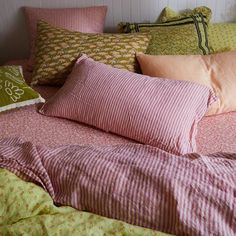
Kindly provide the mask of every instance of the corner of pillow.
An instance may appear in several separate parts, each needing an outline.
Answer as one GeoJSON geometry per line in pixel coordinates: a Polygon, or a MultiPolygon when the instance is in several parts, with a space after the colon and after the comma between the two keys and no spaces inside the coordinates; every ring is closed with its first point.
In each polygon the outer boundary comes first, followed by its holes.
{"type": "Polygon", "coordinates": [[[89,58],[86,54],[82,53],[80,53],[76,61],[76,63],[79,63],[85,60],[89,59],[89,58]]]}
{"type": "Polygon", "coordinates": [[[213,103],[219,100],[219,98],[215,92],[211,89],[209,89],[209,93],[208,106],[212,105],[213,103]]]}
{"type": "Polygon", "coordinates": [[[39,107],[37,111],[38,111],[38,113],[45,115],[44,106],[46,105],[46,101],[41,107],[39,107]]]}

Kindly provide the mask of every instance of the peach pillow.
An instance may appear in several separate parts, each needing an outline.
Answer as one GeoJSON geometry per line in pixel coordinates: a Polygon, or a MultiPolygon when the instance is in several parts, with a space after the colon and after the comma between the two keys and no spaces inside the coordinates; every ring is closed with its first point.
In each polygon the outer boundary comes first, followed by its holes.
{"type": "Polygon", "coordinates": [[[182,80],[191,81],[211,87],[219,99],[211,105],[206,115],[210,116],[233,111],[236,111],[236,51],[234,51],[203,56],[201,55],[174,55],[156,56],[141,54],[137,54],[137,58],[143,74],[154,77],[160,77],[178,80],[182,80]]]}
{"type": "Polygon", "coordinates": [[[31,48],[30,57],[30,62],[28,68],[32,70],[33,64],[33,57],[35,49],[35,44],[37,29],[37,23],[39,20],[43,20],[53,25],[54,26],[64,28],[69,30],[82,32],[87,33],[103,33],[107,8],[107,6],[94,6],[96,7],[76,8],[62,8],[54,9],[40,8],[24,7],[25,14],[27,20],[31,43],[30,41],[31,48]]]}

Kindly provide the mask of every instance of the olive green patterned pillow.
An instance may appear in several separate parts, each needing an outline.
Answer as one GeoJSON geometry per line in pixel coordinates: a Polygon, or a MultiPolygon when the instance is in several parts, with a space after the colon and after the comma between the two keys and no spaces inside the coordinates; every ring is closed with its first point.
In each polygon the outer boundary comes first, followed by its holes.
{"type": "Polygon", "coordinates": [[[204,18],[205,18],[208,23],[210,22],[212,16],[212,12],[211,9],[205,6],[201,6],[201,7],[194,8],[193,10],[187,10],[181,13],[179,13],[175,11],[168,7],[164,8],[158,20],[158,22],[164,23],[165,22],[169,22],[169,21],[182,19],[187,17],[191,17],[198,14],[202,14],[204,18]]]}
{"type": "Polygon", "coordinates": [[[44,102],[44,99],[35,91],[25,83],[22,72],[22,68],[19,66],[1,66],[0,69],[0,112],[23,106],[44,102]]]}
{"type": "Polygon", "coordinates": [[[211,45],[214,52],[215,53],[217,53],[232,50],[236,50],[236,23],[216,23],[214,24],[210,24],[209,27],[209,41],[211,45]]]}
{"type": "Polygon", "coordinates": [[[32,83],[33,85],[37,84],[60,85],[64,83],[65,79],[71,71],[74,64],[78,57],[83,53],[96,60],[106,64],[109,64],[117,68],[126,69],[133,72],[139,72],[139,67],[135,57],[135,52],[146,52],[151,36],[144,33],[132,35],[118,34],[92,34],[76,32],[54,27],[43,21],[38,21],[38,36],[36,44],[36,62],[33,74],[32,83]]]}
{"type": "Polygon", "coordinates": [[[160,24],[154,23],[149,24],[141,23],[120,23],[119,25],[120,31],[125,33],[142,32],[149,32],[152,36],[147,52],[148,54],[157,55],[176,55],[197,54],[201,54],[205,55],[210,53],[210,49],[208,43],[208,26],[205,18],[200,14],[182,19],[160,24]]]}

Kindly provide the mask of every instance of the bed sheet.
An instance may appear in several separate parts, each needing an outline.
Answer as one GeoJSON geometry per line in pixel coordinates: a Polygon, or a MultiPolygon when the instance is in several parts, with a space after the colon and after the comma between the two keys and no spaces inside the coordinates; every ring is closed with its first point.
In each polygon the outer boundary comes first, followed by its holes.
{"type": "MultiPolygon", "coordinates": [[[[106,145],[120,144],[134,141],[121,137],[117,135],[105,132],[86,125],[63,119],[43,116],[37,112],[38,105],[33,105],[22,108],[8,111],[0,114],[0,138],[15,137],[20,137],[26,141],[31,141],[37,145],[46,145],[52,147],[67,144],[75,144],[106,145]]],[[[198,152],[205,154],[219,152],[236,152],[236,112],[210,117],[204,117],[200,123],[197,138],[198,152]]],[[[34,88],[46,99],[50,98],[58,89],[58,88],[46,86],[39,86],[34,88]]],[[[23,61],[13,61],[7,64],[22,65],[25,70],[27,61],[23,61]]],[[[26,81],[30,80],[31,73],[24,70],[26,81]]]]}

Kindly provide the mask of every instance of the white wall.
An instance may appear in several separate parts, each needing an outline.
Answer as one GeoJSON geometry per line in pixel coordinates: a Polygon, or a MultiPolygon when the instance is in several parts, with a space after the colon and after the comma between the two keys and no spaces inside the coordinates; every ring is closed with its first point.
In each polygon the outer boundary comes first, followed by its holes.
{"type": "Polygon", "coordinates": [[[181,10],[203,5],[209,6],[213,11],[213,21],[217,22],[236,21],[236,0],[0,0],[0,64],[7,60],[15,58],[27,58],[29,50],[28,45],[28,37],[23,14],[21,7],[24,6],[29,6],[49,8],[52,7],[56,8],[67,7],[82,7],[96,5],[108,5],[108,13],[106,23],[106,31],[114,30],[117,24],[122,21],[144,22],[142,21],[150,22],[155,21],[164,7],[168,5],[169,6],[176,10],[181,10]]]}

